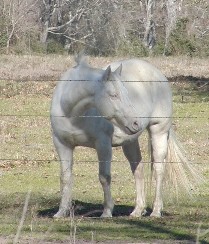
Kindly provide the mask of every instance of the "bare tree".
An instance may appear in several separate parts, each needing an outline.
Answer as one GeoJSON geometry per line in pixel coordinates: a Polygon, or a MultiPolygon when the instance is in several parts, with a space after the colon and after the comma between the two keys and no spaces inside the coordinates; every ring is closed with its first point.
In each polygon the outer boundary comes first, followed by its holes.
{"type": "Polygon", "coordinates": [[[171,33],[174,28],[175,28],[177,19],[177,13],[178,9],[177,0],[166,0],[166,11],[167,15],[165,29],[165,39],[164,54],[164,56],[168,47],[169,39],[171,33]]]}
{"type": "Polygon", "coordinates": [[[190,33],[195,33],[198,38],[202,39],[204,38],[208,38],[209,34],[209,13],[208,2],[204,0],[203,0],[199,2],[199,4],[194,5],[190,4],[187,8],[194,17],[191,22],[190,33]]]}
{"type": "Polygon", "coordinates": [[[91,28],[88,27],[88,21],[84,20],[92,8],[94,9],[99,4],[99,0],[90,1],[68,0],[42,0],[42,15],[41,13],[42,27],[41,42],[46,43],[48,39],[50,34],[55,37],[56,35],[60,39],[64,39],[65,45],[68,45],[68,49],[73,43],[77,42],[84,43],[87,38],[92,35],[91,28]]]}
{"type": "Polygon", "coordinates": [[[120,20],[122,20],[121,11],[121,2],[118,0],[113,1],[111,0],[41,0],[42,2],[41,8],[42,8],[41,14],[42,28],[41,40],[44,44],[51,38],[56,40],[64,45],[67,50],[72,50],[79,45],[88,46],[88,49],[94,49],[95,53],[107,53],[110,49],[114,49],[117,44],[118,37],[122,35],[123,29],[120,20]]]}
{"type": "Polygon", "coordinates": [[[105,55],[126,54],[130,49],[130,54],[138,53],[143,55],[148,50],[152,50],[156,43],[161,44],[154,49],[165,54],[169,46],[179,49],[178,40],[171,39],[171,33],[181,35],[175,31],[181,21],[186,20],[185,29],[182,31],[182,40],[189,40],[191,35],[191,43],[202,48],[202,42],[205,48],[209,45],[207,40],[209,35],[209,17],[208,0],[123,0],[0,0],[0,46],[6,49],[8,54],[11,45],[16,45],[20,43],[22,48],[28,48],[28,41],[31,36],[31,44],[32,48],[40,47],[52,41],[52,46],[55,42],[60,44],[71,52],[77,51],[85,46],[89,49],[90,53],[105,55]],[[161,47],[164,47],[163,52],[161,47]]]}
{"type": "Polygon", "coordinates": [[[149,47],[147,48],[152,49],[154,46],[156,41],[155,24],[154,18],[153,16],[155,5],[155,0],[145,0],[146,8],[146,16],[145,27],[145,31],[143,41],[146,47],[149,47]]]}
{"type": "Polygon", "coordinates": [[[38,0],[34,1],[35,0],[2,0],[2,6],[1,13],[5,22],[6,29],[7,41],[6,47],[7,49],[7,53],[9,53],[11,42],[15,37],[18,40],[23,32],[29,29],[34,28],[34,25],[31,23],[35,23],[32,20],[35,13],[36,12],[35,7],[38,2],[38,0]]]}

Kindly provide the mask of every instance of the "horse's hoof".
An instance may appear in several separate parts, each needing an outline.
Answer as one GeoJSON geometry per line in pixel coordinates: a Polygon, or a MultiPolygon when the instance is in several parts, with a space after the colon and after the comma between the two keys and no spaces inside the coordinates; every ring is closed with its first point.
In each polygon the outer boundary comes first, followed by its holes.
{"type": "Polygon", "coordinates": [[[163,216],[162,215],[161,212],[152,212],[150,216],[151,217],[155,218],[159,218],[163,216]]]}
{"type": "Polygon", "coordinates": [[[109,215],[103,214],[99,217],[102,218],[112,218],[112,215],[109,215]]]}
{"type": "Polygon", "coordinates": [[[146,215],[147,212],[144,208],[143,210],[134,210],[130,215],[130,217],[135,217],[140,218],[142,216],[146,215]]]}
{"type": "Polygon", "coordinates": [[[109,210],[105,210],[101,216],[101,218],[112,218],[112,212],[109,210]]]}
{"type": "Polygon", "coordinates": [[[52,217],[55,219],[57,219],[64,218],[68,216],[67,212],[63,211],[59,211],[52,217]]]}
{"type": "Polygon", "coordinates": [[[130,217],[136,218],[140,218],[141,217],[141,213],[135,212],[133,211],[130,215],[130,217]]]}

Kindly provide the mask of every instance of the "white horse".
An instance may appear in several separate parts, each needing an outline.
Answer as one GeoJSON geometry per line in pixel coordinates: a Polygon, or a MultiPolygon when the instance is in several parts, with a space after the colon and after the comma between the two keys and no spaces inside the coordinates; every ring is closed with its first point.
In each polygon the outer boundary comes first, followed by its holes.
{"type": "Polygon", "coordinates": [[[77,59],[77,66],[70,69],[63,75],[54,92],[51,108],[51,121],[53,136],[53,140],[61,162],[61,201],[58,212],[53,217],[64,217],[68,215],[71,208],[72,175],[73,157],[73,151],[76,146],[83,146],[95,148],[97,152],[99,164],[99,179],[102,185],[104,193],[104,208],[102,217],[111,217],[114,205],[110,192],[111,175],[110,168],[112,156],[112,147],[117,146],[122,146],[124,153],[130,164],[135,179],[136,187],[136,207],[130,215],[140,217],[145,211],[146,206],[144,188],[144,179],[143,164],[139,145],[138,138],[143,131],[147,129],[149,133],[151,144],[151,160],[155,174],[156,184],[155,197],[151,216],[160,217],[163,208],[162,189],[163,179],[165,172],[165,165],[169,165],[173,171],[168,174],[172,175],[174,171],[180,174],[186,185],[186,175],[184,171],[184,166],[190,169],[190,166],[181,153],[173,132],[171,128],[172,118],[172,95],[169,83],[164,75],[156,68],[147,62],[141,60],[135,59],[126,60],[112,63],[106,69],[97,69],[90,67],[83,57],[77,59]],[[181,164],[167,163],[173,160],[178,160],[182,162],[181,164]]]}

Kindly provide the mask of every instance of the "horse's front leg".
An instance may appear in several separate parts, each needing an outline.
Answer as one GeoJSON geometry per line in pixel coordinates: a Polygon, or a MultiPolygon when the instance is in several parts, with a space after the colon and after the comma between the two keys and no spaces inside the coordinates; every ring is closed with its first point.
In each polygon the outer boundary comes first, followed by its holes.
{"type": "Polygon", "coordinates": [[[151,214],[152,217],[161,217],[161,213],[163,209],[163,193],[162,195],[163,189],[163,182],[165,170],[165,160],[167,152],[167,133],[163,133],[165,134],[156,134],[152,135],[151,140],[151,152],[153,167],[156,183],[155,197],[153,206],[153,210],[151,214]]]}
{"type": "Polygon", "coordinates": [[[53,216],[56,218],[66,217],[69,214],[71,209],[72,195],[72,175],[73,155],[73,148],[67,146],[61,143],[58,138],[54,137],[53,140],[54,140],[54,144],[55,146],[60,159],[60,184],[61,196],[61,200],[58,212],[53,216]]]}
{"type": "Polygon", "coordinates": [[[96,149],[98,157],[99,163],[99,179],[103,189],[104,195],[104,208],[103,213],[100,217],[112,217],[112,213],[114,206],[113,200],[112,199],[110,187],[111,183],[111,167],[112,151],[111,138],[108,136],[102,136],[104,137],[98,139],[96,143],[96,149]]]}
{"type": "Polygon", "coordinates": [[[135,208],[131,214],[131,216],[135,217],[139,217],[145,213],[146,213],[145,206],[145,202],[144,183],[144,166],[142,162],[141,161],[141,154],[139,145],[138,140],[135,141],[130,143],[123,146],[123,149],[124,153],[130,164],[133,175],[134,175],[136,188],[136,204],[135,208]]]}

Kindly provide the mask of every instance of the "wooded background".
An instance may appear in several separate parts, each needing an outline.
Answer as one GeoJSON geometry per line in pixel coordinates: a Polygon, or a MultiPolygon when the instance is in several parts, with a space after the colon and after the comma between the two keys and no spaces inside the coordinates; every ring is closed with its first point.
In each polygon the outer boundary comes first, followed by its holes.
{"type": "Polygon", "coordinates": [[[30,54],[35,53],[75,53],[85,48],[92,55],[115,56],[113,55],[126,56],[173,55],[209,56],[209,0],[1,0],[0,5],[0,53],[30,54]]]}

